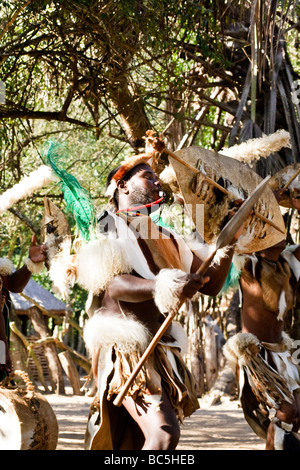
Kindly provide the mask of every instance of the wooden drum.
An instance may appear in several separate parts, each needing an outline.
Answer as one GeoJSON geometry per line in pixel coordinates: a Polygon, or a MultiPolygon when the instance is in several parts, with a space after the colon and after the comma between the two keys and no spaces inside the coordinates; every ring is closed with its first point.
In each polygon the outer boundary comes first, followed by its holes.
{"type": "MultiPolygon", "coordinates": [[[[4,384],[5,380],[0,387],[0,450],[55,450],[57,445],[58,437],[58,425],[57,420],[52,408],[46,399],[40,393],[36,392],[33,385],[23,371],[14,371],[13,376],[19,375],[25,382],[25,387],[17,386],[12,388],[4,384]]],[[[8,378],[11,380],[12,376],[8,378]]]]}

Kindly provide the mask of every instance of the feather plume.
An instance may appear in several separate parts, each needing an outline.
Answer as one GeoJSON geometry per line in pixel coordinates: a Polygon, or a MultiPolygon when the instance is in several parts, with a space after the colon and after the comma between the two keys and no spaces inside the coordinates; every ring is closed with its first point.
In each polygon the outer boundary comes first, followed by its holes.
{"type": "Polygon", "coordinates": [[[48,151],[45,157],[45,163],[51,167],[53,171],[60,181],[61,189],[63,192],[67,210],[71,212],[75,219],[77,229],[82,237],[88,242],[96,223],[95,210],[94,206],[86,189],[81,186],[77,179],[63,168],[63,157],[66,151],[65,145],[50,141],[48,151]]]}
{"type": "Polygon", "coordinates": [[[55,176],[49,167],[45,165],[41,165],[37,170],[33,171],[30,175],[26,176],[18,183],[1,194],[0,199],[0,216],[7,210],[15,204],[20,201],[32,196],[35,191],[56,181],[55,176]]]}
{"type": "Polygon", "coordinates": [[[280,150],[284,147],[290,148],[290,134],[286,130],[280,129],[274,133],[260,138],[251,139],[245,142],[233,146],[228,148],[223,148],[220,153],[229,157],[234,158],[245,163],[251,164],[256,161],[261,157],[266,158],[271,154],[280,150]]]}

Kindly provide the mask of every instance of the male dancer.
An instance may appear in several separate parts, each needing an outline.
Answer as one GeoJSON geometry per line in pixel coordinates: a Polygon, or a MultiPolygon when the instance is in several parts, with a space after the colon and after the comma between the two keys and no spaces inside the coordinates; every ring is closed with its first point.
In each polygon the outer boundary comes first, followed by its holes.
{"type": "MultiPolygon", "coordinates": [[[[244,265],[241,272],[240,280],[242,332],[231,338],[225,346],[224,352],[236,371],[239,382],[240,394],[245,417],[249,424],[258,435],[266,440],[266,450],[277,450],[300,449],[299,435],[295,434],[299,429],[300,420],[300,383],[299,366],[292,358],[292,341],[284,331],[284,320],[288,312],[293,308],[296,292],[299,287],[300,269],[300,245],[295,245],[287,248],[284,240],[270,248],[244,257],[244,265]]],[[[292,198],[293,207],[300,210],[300,199],[292,198]]]]}
{"type": "Polygon", "coordinates": [[[130,158],[130,163],[113,170],[108,179],[108,185],[114,207],[102,216],[100,223],[105,236],[98,241],[93,241],[80,250],[77,269],[78,281],[91,292],[88,312],[91,317],[85,328],[85,340],[92,354],[94,375],[98,382],[100,409],[90,414],[85,447],[92,449],[144,449],[161,450],[176,449],[180,434],[179,422],[199,408],[192,377],[183,360],[182,329],[173,323],[139,373],[120,407],[114,407],[113,401],[156,332],[164,320],[166,314],[183,300],[191,298],[199,291],[208,295],[217,295],[227,275],[239,232],[235,236],[226,254],[217,265],[211,266],[204,277],[195,274],[202,261],[186,245],[183,240],[165,229],[154,224],[148,216],[149,211],[159,207],[163,199],[160,180],[144,159],[139,156],[130,158]]]}

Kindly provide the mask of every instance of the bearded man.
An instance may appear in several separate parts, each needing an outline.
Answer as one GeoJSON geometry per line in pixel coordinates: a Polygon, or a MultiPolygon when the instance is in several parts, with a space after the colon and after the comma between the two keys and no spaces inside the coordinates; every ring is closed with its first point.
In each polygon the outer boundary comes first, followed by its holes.
{"type": "Polygon", "coordinates": [[[149,216],[150,212],[158,209],[165,199],[159,179],[147,162],[149,156],[130,157],[129,162],[113,170],[109,176],[107,184],[113,207],[103,213],[99,221],[102,233],[98,240],[93,240],[80,250],[77,267],[77,281],[90,292],[87,310],[90,317],[85,327],[84,337],[88,348],[92,355],[93,371],[98,387],[98,396],[92,407],[87,428],[85,447],[89,449],[106,450],[170,450],[176,448],[180,435],[180,423],[199,407],[192,376],[183,359],[185,337],[182,328],[175,321],[164,335],[136,377],[120,407],[114,406],[113,402],[168,313],[177,306],[180,301],[191,298],[198,292],[215,296],[221,288],[229,270],[237,234],[218,264],[210,267],[205,278],[195,273],[203,261],[188,248],[182,239],[172,232],[154,224],[149,216]]]}

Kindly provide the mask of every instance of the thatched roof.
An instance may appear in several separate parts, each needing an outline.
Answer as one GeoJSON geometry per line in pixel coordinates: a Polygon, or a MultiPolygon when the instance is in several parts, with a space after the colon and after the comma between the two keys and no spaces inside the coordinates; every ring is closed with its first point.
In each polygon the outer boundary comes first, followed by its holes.
{"type": "MultiPolygon", "coordinates": [[[[59,313],[60,312],[64,313],[67,308],[65,304],[57,298],[50,292],[32,279],[30,279],[23,292],[26,296],[31,298],[39,305],[47,310],[51,312],[59,313]]],[[[21,294],[17,293],[11,293],[11,298],[15,308],[17,312],[24,312],[29,309],[35,306],[33,303],[24,298],[21,294]]]]}

